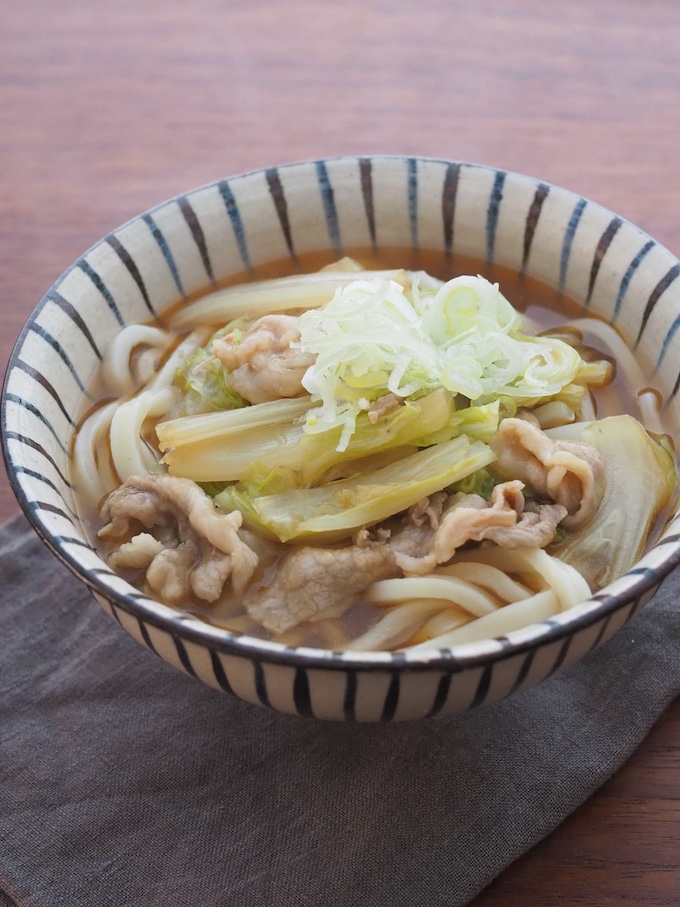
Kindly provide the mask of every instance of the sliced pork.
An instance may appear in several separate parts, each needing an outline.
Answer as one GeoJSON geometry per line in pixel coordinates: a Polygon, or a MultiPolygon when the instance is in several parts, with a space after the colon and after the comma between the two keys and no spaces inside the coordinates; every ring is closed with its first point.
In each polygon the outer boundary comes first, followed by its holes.
{"type": "Polygon", "coordinates": [[[399,576],[392,550],[382,542],[368,543],[364,539],[360,544],[339,548],[304,547],[290,551],[284,556],[271,583],[249,592],[245,597],[244,604],[249,616],[272,632],[282,633],[303,623],[342,616],[361,591],[377,580],[399,576]]]}
{"type": "Polygon", "coordinates": [[[147,581],[152,591],[168,604],[177,604],[187,600],[190,593],[210,603],[219,597],[227,578],[236,593],[243,592],[251,578],[258,561],[257,556],[239,535],[243,516],[237,511],[227,514],[219,512],[208,495],[195,483],[190,480],[163,475],[132,476],[107,498],[102,513],[105,524],[99,533],[101,538],[113,541],[132,538],[131,542],[125,542],[109,556],[110,564],[117,568],[146,568],[147,581]],[[134,532],[140,525],[154,533],[134,532]]]}
{"type": "Polygon", "coordinates": [[[501,474],[517,478],[541,495],[566,508],[567,515],[562,522],[563,527],[572,531],[586,524],[594,515],[603,497],[605,488],[605,471],[604,460],[598,451],[589,445],[568,441],[554,441],[531,421],[517,418],[507,418],[501,422],[499,429],[491,440],[490,445],[497,457],[496,467],[501,474]]]}
{"type": "Polygon", "coordinates": [[[315,356],[290,346],[300,339],[295,317],[283,314],[265,315],[256,320],[238,342],[232,333],[213,342],[213,352],[220,360],[229,373],[228,380],[229,386],[251,404],[299,396],[307,393],[300,383],[308,367],[314,363],[315,356]]]}
{"type": "Polygon", "coordinates": [[[506,548],[527,547],[544,547],[554,539],[557,525],[567,512],[562,505],[539,505],[525,502],[521,482],[515,480],[496,485],[488,502],[479,495],[458,493],[450,496],[439,516],[437,512],[439,504],[429,510],[429,523],[421,520],[422,504],[416,506],[417,523],[409,517],[404,528],[390,540],[397,564],[405,575],[421,575],[431,573],[436,567],[449,561],[460,547],[471,541],[479,542],[487,540],[506,548]]]}
{"type": "Polygon", "coordinates": [[[496,486],[488,503],[479,495],[438,493],[419,502],[410,509],[403,522],[390,532],[383,529],[359,531],[351,546],[340,548],[305,547],[289,551],[282,559],[271,583],[248,592],[243,603],[250,616],[271,632],[282,633],[303,623],[341,616],[373,582],[405,575],[422,575],[430,573],[453,557],[457,549],[471,541],[491,541],[503,547],[543,547],[553,540],[557,525],[566,514],[566,509],[560,505],[525,502],[520,481],[512,481],[496,486]]]}

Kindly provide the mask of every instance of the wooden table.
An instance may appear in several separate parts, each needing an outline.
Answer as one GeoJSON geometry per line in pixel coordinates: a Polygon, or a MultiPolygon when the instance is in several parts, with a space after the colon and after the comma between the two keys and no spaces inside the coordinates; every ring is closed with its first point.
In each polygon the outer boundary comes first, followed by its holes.
{"type": "MultiPolygon", "coordinates": [[[[270,0],[167,0],[162,4],[122,0],[101,4],[83,0],[25,0],[1,5],[0,26],[0,358],[3,368],[22,322],[59,273],[100,237],[132,216],[178,192],[245,170],[291,160],[353,153],[404,153],[470,160],[524,172],[570,188],[616,211],[680,254],[680,11],[674,0],[576,0],[571,4],[533,0],[300,0],[286,4],[270,0]]],[[[514,865],[473,902],[476,907],[680,905],[680,702],[676,702],[624,768],[551,836],[514,865]]],[[[0,520],[18,510],[3,472],[0,482],[0,520]]]]}

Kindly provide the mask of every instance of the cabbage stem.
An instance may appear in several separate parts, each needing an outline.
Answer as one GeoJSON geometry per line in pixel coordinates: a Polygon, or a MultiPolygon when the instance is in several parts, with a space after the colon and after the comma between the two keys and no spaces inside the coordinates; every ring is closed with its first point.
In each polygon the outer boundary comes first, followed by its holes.
{"type": "Polygon", "coordinates": [[[262,523],[282,541],[294,539],[313,539],[317,541],[334,541],[348,537],[359,528],[373,525],[408,508],[423,498],[447,487],[492,462],[496,458],[489,447],[481,441],[470,442],[465,435],[426,449],[385,467],[363,475],[308,489],[300,489],[257,498],[252,503],[262,523]]]}
{"type": "Polygon", "coordinates": [[[174,330],[191,328],[201,324],[223,325],[237,318],[244,317],[255,319],[263,315],[287,311],[306,310],[320,307],[331,301],[337,290],[363,277],[380,278],[396,282],[405,288],[411,286],[407,272],[402,269],[363,272],[331,271],[324,270],[306,275],[299,275],[245,284],[216,291],[179,309],[171,321],[171,326],[174,330]]]}

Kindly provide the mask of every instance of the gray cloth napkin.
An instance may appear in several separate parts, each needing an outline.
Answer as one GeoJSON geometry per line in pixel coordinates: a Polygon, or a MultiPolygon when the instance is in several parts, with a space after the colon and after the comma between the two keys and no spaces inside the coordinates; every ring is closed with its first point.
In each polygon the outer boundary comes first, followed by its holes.
{"type": "Polygon", "coordinates": [[[341,907],[453,907],[467,903],[506,866],[557,826],[622,764],[680,689],[680,626],[677,597],[680,574],[669,578],[659,595],[615,639],[577,666],[524,694],[456,718],[392,725],[342,725],[278,715],[215,692],[166,665],[129,638],[43,546],[20,516],[0,530],[0,905],[27,907],[341,907]]]}

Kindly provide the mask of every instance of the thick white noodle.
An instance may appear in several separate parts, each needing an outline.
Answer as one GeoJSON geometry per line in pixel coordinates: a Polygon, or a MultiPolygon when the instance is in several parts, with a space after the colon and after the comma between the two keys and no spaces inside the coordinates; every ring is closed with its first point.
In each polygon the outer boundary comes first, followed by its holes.
{"type": "Polygon", "coordinates": [[[580,440],[581,435],[584,429],[590,425],[592,421],[580,421],[566,425],[560,426],[550,429],[545,429],[545,434],[552,439],[570,441],[576,441],[580,440]]]}
{"type": "Polygon", "coordinates": [[[202,328],[194,331],[181,341],[172,352],[159,371],[148,384],[146,389],[154,390],[168,386],[173,382],[177,370],[186,360],[190,356],[206,343],[211,334],[210,328],[202,328]]]}
{"type": "Polygon", "coordinates": [[[108,345],[102,359],[101,374],[107,391],[117,396],[124,396],[130,393],[151,375],[152,371],[146,375],[140,374],[141,370],[147,371],[148,363],[144,360],[139,364],[141,368],[133,367],[132,354],[135,348],[143,345],[149,348],[157,366],[163,351],[170,345],[174,338],[170,333],[159,328],[138,324],[131,324],[119,331],[108,345]]]}
{"type": "MultiPolygon", "coordinates": [[[[74,441],[74,452],[78,481],[78,489],[83,496],[95,504],[129,476],[136,474],[145,474],[157,470],[157,460],[140,435],[142,425],[147,416],[159,417],[168,414],[177,401],[177,392],[170,387],[178,367],[209,338],[209,329],[194,332],[177,345],[159,372],[153,375],[146,388],[122,403],[114,401],[94,411],[79,428],[74,441]]],[[[134,375],[130,365],[130,357],[133,349],[141,344],[155,345],[156,363],[173,338],[168,332],[142,325],[131,325],[122,330],[105,352],[102,365],[104,382],[110,391],[118,386],[122,397],[139,384],[142,374],[134,375]]],[[[153,358],[145,365],[140,364],[140,372],[153,364],[153,358]]]]}
{"type": "Polygon", "coordinates": [[[654,390],[646,390],[637,394],[637,400],[640,412],[642,417],[640,421],[647,430],[659,434],[663,433],[663,429],[660,422],[659,415],[659,398],[654,390]],[[649,426],[657,425],[655,429],[649,426]]]}
{"type": "Polygon", "coordinates": [[[417,632],[432,638],[408,647],[409,651],[417,651],[497,636],[542,620],[576,605],[590,596],[590,589],[581,575],[573,568],[541,549],[527,548],[511,549],[489,546],[456,555],[454,563],[437,569],[436,573],[423,577],[408,577],[375,582],[367,592],[367,599],[376,605],[391,607],[386,616],[350,645],[351,650],[365,651],[402,646],[417,632]],[[526,579],[526,586],[508,574],[526,579]]]}
{"type": "Polygon", "coordinates": [[[168,412],[176,402],[177,392],[171,388],[162,388],[158,390],[145,390],[118,406],[111,420],[110,433],[111,454],[116,471],[122,483],[133,475],[144,475],[156,471],[158,464],[156,458],[141,436],[141,429],[146,418],[150,416],[158,417],[168,412]]]}
{"type": "Polygon", "coordinates": [[[81,426],[76,435],[73,453],[76,470],[77,490],[80,496],[95,503],[116,486],[118,481],[111,467],[108,446],[105,447],[105,457],[101,445],[103,437],[108,433],[111,421],[118,404],[113,402],[94,411],[81,426]]]}
{"type": "Polygon", "coordinates": [[[433,639],[403,649],[410,653],[423,652],[436,648],[443,648],[500,636],[554,616],[560,610],[553,590],[545,590],[529,598],[500,608],[492,614],[486,615],[433,639]]]}
{"type": "Polygon", "coordinates": [[[558,558],[550,556],[543,549],[535,549],[530,556],[537,568],[557,597],[561,610],[567,610],[588,599],[592,593],[586,581],[577,570],[558,558]]]}
{"type": "Polygon", "coordinates": [[[590,422],[595,421],[597,417],[595,409],[594,398],[590,391],[587,388],[581,399],[580,408],[580,422],[590,422]]]}
{"type": "Polygon", "coordinates": [[[461,609],[451,607],[446,610],[435,614],[427,620],[419,630],[419,636],[428,640],[439,636],[476,619],[461,609]]]}
{"type": "Polygon", "coordinates": [[[442,599],[461,606],[475,616],[479,617],[491,613],[499,607],[499,602],[470,583],[454,577],[431,574],[423,577],[410,577],[384,580],[373,583],[368,590],[367,599],[375,604],[398,603],[418,598],[442,599]]]}
{"type": "MultiPolygon", "coordinates": [[[[346,648],[350,651],[374,651],[391,648],[407,641],[423,624],[431,615],[443,612],[449,613],[450,601],[435,599],[421,599],[412,601],[390,611],[365,633],[351,642],[346,648]]],[[[449,623],[462,624],[471,619],[464,614],[450,617],[449,623]]]]}
{"type": "Polygon", "coordinates": [[[143,350],[137,355],[134,365],[134,371],[140,383],[145,384],[152,379],[158,369],[159,363],[161,356],[157,349],[150,347],[143,350]]]}
{"type": "Polygon", "coordinates": [[[554,401],[535,408],[531,410],[531,415],[538,420],[540,428],[543,430],[568,423],[573,423],[575,419],[575,413],[567,404],[562,401],[554,401]]]}
{"type": "MultiPolygon", "coordinates": [[[[644,389],[649,384],[635,356],[614,328],[599,319],[581,318],[570,321],[566,326],[571,326],[583,333],[587,332],[598,338],[607,348],[617,363],[617,367],[623,371],[628,385],[638,392],[644,389]]],[[[647,430],[662,435],[663,430],[656,405],[650,405],[650,400],[640,401],[640,421],[647,430]]]]}
{"type": "Polygon", "coordinates": [[[493,566],[504,572],[523,575],[527,573],[540,579],[542,585],[553,589],[562,609],[565,610],[589,598],[591,593],[588,584],[578,571],[564,562],[547,554],[543,549],[524,548],[508,549],[497,546],[490,546],[470,552],[462,552],[456,555],[456,559],[464,562],[483,563],[493,566]]]}
{"type": "Polygon", "coordinates": [[[457,577],[487,590],[506,603],[510,603],[530,597],[534,593],[525,586],[514,580],[505,573],[495,567],[486,564],[454,562],[453,564],[438,568],[437,574],[441,575],[457,577]]]}

